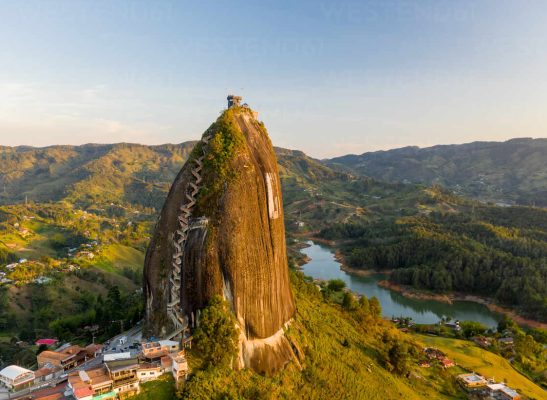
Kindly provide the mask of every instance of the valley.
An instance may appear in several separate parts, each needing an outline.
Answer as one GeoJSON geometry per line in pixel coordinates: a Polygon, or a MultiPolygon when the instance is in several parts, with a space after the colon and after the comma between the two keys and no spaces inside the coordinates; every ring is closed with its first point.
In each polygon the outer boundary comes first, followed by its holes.
{"type": "MultiPolygon", "coordinates": [[[[146,248],[162,202],[177,171],[190,153],[193,142],[180,145],[152,146],[130,145],[5,149],[11,170],[0,163],[4,185],[0,210],[0,250],[2,281],[0,291],[0,346],[4,361],[32,367],[36,346],[19,346],[16,341],[31,343],[37,338],[52,336],[84,345],[94,336],[100,341],[112,337],[142,318],[142,267],[146,248]],[[100,327],[92,333],[85,328],[93,325],[100,327]]],[[[464,285],[469,294],[480,292],[502,305],[512,305],[515,311],[543,321],[545,309],[540,302],[545,296],[545,272],[546,210],[533,207],[502,207],[461,197],[441,187],[382,181],[332,168],[297,151],[276,148],[283,193],[289,262],[292,267],[303,264],[307,255],[313,261],[302,269],[307,276],[328,280],[342,279],[353,292],[379,298],[385,319],[410,317],[417,324],[434,325],[442,319],[477,321],[494,330],[502,317],[477,303],[457,302],[452,305],[429,300],[409,299],[377,285],[382,278],[438,295],[450,293],[458,279],[468,273],[462,266],[468,254],[486,254],[476,262],[482,267],[490,259],[490,274],[482,278],[497,285],[497,290],[488,289],[479,282],[464,285]],[[363,277],[345,274],[334,261],[332,253],[315,244],[306,248],[302,245],[310,238],[334,245],[339,254],[354,271],[363,272],[363,277]],[[509,267],[518,263],[529,272],[523,275],[518,272],[510,280],[515,286],[493,279],[501,259],[508,260],[502,274],[512,276],[509,267]],[[370,275],[369,270],[376,270],[381,275],[370,275]],[[522,294],[530,295],[524,303],[522,294]],[[317,269],[317,261],[325,263],[317,269]]],[[[327,301],[336,309],[342,301],[340,294],[327,301]]],[[[440,379],[450,393],[458,393],[447,379],[440,379]]],[[[529,377],[540,382],[535,368],[529,377]]],[[[307,302],[304,296],[297,291],[297,301],[307,302]]],[[[243,374],[220,379],[245,379],[243,374]]],[[[521,371],[532,371],[525,360],[521,371]]],[[[351,333],[362,340],[369,334],[351,333]]],[[[423,390],[433,396],[431,387],[423,390]]],[[[272,385],[263,381],[264,390],[272,385]]]]}

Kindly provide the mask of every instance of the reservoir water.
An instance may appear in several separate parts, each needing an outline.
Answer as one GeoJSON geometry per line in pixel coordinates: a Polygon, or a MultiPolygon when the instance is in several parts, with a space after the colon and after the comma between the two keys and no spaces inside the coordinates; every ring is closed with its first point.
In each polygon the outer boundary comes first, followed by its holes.
{"type": "Polygon", "coordinates": [[[344,281],[349,289],[360,294],[364,294],[368,297],[376,296],[380,301],[383,312],[383,316],[388,318],[401,316],[412,317],[414,322],[427,324],[436,323],[443,317],[450,317],[454,320],[467,320],[480,322],[489,327],[496,327],[501,315],[492,312],[485,306],[478,303],[463,301],[457,301],[451,304],[430,300],[409,299],[396,292],[377,286],[377,281],[388,278],[386,274],[378,274],[362,277],[349,274],[340,269],[340,263],[335,260],[332,250],[327,247],[308,241],[309,247],[300,250],[312,260],[301,267],[304,274],[316,279],[328,280],[335,279],[340,279],[344,281]]]}

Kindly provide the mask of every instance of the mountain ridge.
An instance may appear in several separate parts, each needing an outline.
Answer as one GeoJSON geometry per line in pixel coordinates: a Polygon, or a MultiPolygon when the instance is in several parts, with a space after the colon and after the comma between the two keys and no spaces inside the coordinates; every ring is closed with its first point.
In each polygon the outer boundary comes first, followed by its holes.
{"type": "Polygon", "coordinates": [[[390,182],[398,182],[430,185],[439,184],[448,188],[458,194],[486,201],[513,204],[547,206],[547,138],[514,138],[503,142],[481,141],[452,145],[439,145],[423,148],[413,146],[365,153],[358,155],[353,154],[322,160],[323,163],[337,169],[390,182]]]}

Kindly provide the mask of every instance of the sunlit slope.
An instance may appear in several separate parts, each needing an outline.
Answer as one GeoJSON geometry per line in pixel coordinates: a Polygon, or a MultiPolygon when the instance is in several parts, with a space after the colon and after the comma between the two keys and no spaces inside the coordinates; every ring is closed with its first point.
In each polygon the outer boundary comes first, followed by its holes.
{"type": "Polygon", "coordinates": [[[495,378],[496,381],[502,381],[507,382],[508,386],[521,391],[525,395],[531,398],[540,399],[546,399],[547,392],[535,384],[515,370],[506,359],[479,347],[469,341],[422,335],[414,335],[415,338],[426,346],[439,348],[444,352],[459,365],[471,371],[474,371],[488,378],[495,378]]]}

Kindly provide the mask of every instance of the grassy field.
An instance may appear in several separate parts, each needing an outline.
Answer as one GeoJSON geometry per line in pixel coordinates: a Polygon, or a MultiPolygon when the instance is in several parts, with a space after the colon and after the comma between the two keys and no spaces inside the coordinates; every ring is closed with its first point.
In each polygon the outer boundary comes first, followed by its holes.
{"type": "Polygon", "coordinates": [[[144,265],[144,253],[134,248],[118,244],[114,244],[101,247],[100,258],[98,261],[93,263],[95,266],[108,272],[118,272],[126,268],[142,270],[142,266],[144,265]]]}
{"type": "Polygon", "coordinates": [[[174,380],[170,374],[163,374],[158,380],[154,381],[148,382],[141,384],[141,394],[131,397],[132,400],[172,400],[176,399],[175,394],[175,384],[174,380]]]}
{"type": "Polygon", "coordinates": [[[410,340],[386,322],[372,319],[359,323],[337,305],[325,303],[314,285],[304,283],[293,276],[293,284],[297,305],[297,313],[287,332],[288,337],[300,348],[299,352],[304,355],[300,363],[290,363],[283,371],[271,378],[258,375],[247,369],[242,371],[198,370],[192,353],[188,359],[196,374],[187,385],[184,398],[191,399],[285,399],[365,399],[369,400],[406,399],[464,399],[465,395],[455,387],[453,379],[438,368],[423,372],[415,362],[411,367],[412,373],[407,377],[388,372],[383,365],[381,353],[386,349],[381,337],[388,331],[399,340],[410,340]]]}
{"type": "Polygon", "coordinates": [[[481,348],[469,341],[414,334],[413,336],[425,346],[438,348],[444,352],[459,365],[467,370],[476,372],[488,378],[493,378],[497,381],[502,381],[506,382],[508,386],[518,390],[523,394],[533,399],[543,399],[547,398],[547,392],[516,371],[507,360],[495,354],[481,348]]]}

